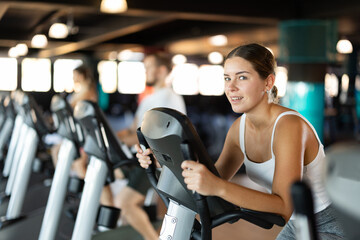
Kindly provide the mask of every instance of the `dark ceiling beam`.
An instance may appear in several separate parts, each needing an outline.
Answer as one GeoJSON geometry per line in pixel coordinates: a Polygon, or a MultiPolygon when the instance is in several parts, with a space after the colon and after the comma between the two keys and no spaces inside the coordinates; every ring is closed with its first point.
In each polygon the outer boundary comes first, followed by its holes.
{"type": "Polygon", "coordinates": [[[51,11],[56,10],[60,8],[64,8],[71,7],[75,8],[80,11],[91,11],[98,10],[100,6],[100,0],[77,0],[51,1],[46,0],[28,1],[7,0],[1,2],[3,2],[3,3],[19,9],[29,9],[34,8],[51,11]]]}
{"type": "Polygon", "coordinates": [[[33,37],[33,35],[42,33],[54,22],[58,19],[62,17],[71,13],[71,9],[60,9],[62,10],[54,11],[53,11],[47,16],[43,19],[41,19],[34,29],[31,34],[33,37]]]}
{"type": "Polygon", "coordinates": [[[0,21],[4,15],[7,11],[9,7],[9,4],[5,3],[0,3],[0,21]]]}
{"type": "Polygon", "coordinates": [[[161,11],[141,9],[130,9],[123,15],[136,16],[153,16],[166,15],[170,15],[177,19],[188,20],[193,20],[210,21],[219,22],[242,23],[260,24],[269,25],[273,25],[278,23],[278,20],[271,18],[251,17],[220,14],[212,14],[183,12],[169,11],[161,11]]]}
{"type": "Polygon", "coordinates": [[[312,18],[337,18],[341,16],[345,17],[354,16],[359,16],[360,9],[360,5],[358,0],[350,0],[346,1],[340,1],[342,2],[334,1],[314,1],[308,2],[304,1],[303,6],[304,4],[304,8],[305,14],[304,12],[305,17],[312,18]]]}
{"type": "Polygon", "coordinates": [[[38,53],[38,57],[43,58],[47,58],[66,54],[87,48],[103,42],[104,42],[123,36],[127,35],[161,24],[175,20],[172,16],[167,16],[151,20],[147,20],[146,22],[135,24],[102,34],[95,37],[88,38],[88,39],[72,43],[67,44],[51,49],[43,50],[38,53]]]}

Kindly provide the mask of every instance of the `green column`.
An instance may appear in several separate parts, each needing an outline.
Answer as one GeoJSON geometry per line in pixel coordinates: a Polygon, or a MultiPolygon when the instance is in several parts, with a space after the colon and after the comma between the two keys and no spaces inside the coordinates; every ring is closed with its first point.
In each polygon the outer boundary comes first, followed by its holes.
{"type": "Polygon", "coordinates": [[[328,63],[335,61],[336,54],[337,32],[337,25],[335,21],[323,20],[291,20],[282,22],[280,24],[279,56],[278,61],[279,65],[284,65],[288,70],[288,82],[286,95],[282,98],[280,102],[283,106],[291,108],[299,112],[306,117],[315,128],[321,140],[323,140],[324,112],[324,79],[326,71],[326,67],[328,63]]]}

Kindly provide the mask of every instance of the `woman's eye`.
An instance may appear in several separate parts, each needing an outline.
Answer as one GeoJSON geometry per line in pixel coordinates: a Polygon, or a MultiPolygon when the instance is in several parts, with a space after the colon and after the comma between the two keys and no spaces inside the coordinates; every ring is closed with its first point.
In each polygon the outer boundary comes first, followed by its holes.
{"type": "Polygon", "coordinates": [[[227,81],[231,81],[231,78],[227,77],[225,77],[224,80],[227,81]]]}
{"type": "Polygon", "coordinates": [[[246,80],[248,78],[245,76],[239,76],[239,80],[246,80]]]}

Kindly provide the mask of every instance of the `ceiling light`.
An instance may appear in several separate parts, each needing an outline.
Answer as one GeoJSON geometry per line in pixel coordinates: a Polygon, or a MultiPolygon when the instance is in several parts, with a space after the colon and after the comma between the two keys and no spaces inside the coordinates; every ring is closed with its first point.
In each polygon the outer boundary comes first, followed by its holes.
{"type": "Polygon", "coordinates": [[[211,52],[208,56],[208,61],[213,64],[221,64],[223,61],[223,55],[221,53],[217,52],[211,52]]]}
{"type": "Polygon", "coordinates": [[[51,38],[62,39],[67,37],[69,33],[68,26],[66,24],[62,23],[55,23],[50,27],[49,31],[49,35],[51,38]]]}
{"type": "Polygon", "coordinates": [[[25,56],[28,52],[28,48],[26,44],[24,43],[20,43],[18,44],[17,44],[15,48],[17,49],[17,52],[19,56],[25,56]]]}
{"type": "Polygon", "coordinates": [[[17,58],[19,56],[17,51],[16,47],[11,47],[8,52],[8,56],[13,58],[17,58]]]}
{"type": "Polygon", "coordinates": [[[48,42],[47,37],[43,34],[37,34],[32,38],[31,42],[31,46],[35,48],[43,48],[47,46],[48,42]]]}
{"type": "Polygon", "coordinates": [[[228,42],[228,40],[226,36],[224,35],[217,35],[209,38],[210,43],[214,46],[225,46],[228,42]]]}
{"type": "Polygon", "coordinates": [[[102,0],[100,8],[101,12],[110,13],[121,13],[126,12],[128,8],[126,0],[102,0]]]}
{"type": "Polygon", "coordinates": [[[336,46],[337,51],[342,54],[348,54],[352,53],[353,49],[352,45],[350,41],[346,39],[342,39],[340,40],[339,40],[336,46]]]}
{"type": "Polygon", "coordinates": [[[177,65],[179,64],[183,64],[187,62],[187,60],[186,56],[185,56],[181,54],[176,54],[178,55],[173,56],[172,60],[173,64],[177,65]]]}

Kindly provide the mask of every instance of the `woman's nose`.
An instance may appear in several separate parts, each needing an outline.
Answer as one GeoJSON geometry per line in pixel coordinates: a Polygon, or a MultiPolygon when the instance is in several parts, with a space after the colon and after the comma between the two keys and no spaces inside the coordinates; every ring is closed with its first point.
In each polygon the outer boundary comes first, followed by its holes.
{"type": "Polygon", "coordinates": [[[229,91],[232,91],[237,89],[236,84],[235,86],[235,81],[231,80],[229,82],[228,80],[225,84],[225,89],[229,91]]]}

